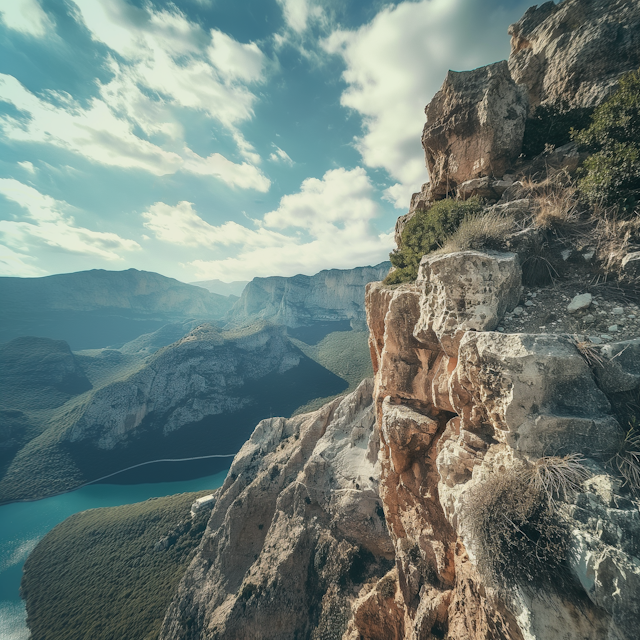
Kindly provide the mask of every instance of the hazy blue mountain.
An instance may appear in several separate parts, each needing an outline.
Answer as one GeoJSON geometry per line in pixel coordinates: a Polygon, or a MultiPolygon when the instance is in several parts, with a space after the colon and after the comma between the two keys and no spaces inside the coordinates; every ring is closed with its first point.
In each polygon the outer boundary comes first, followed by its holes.
{"type": "Polygon", "coordinates": [[[154,332],[169,323],[195,319],[203,321],[219,319],[228,311],[236,299],[214,294],[201,287],[195,287],[155,273],[131,269],[124,271],[94,270],[35,278],[0,277],[0,343],[16,337],[32,335],[65,340],[75,350],[123,344],[143,334],[154,332]]]}
{"type": "Polygon", "coordinates": [[[277,276],[253,279],[244,289],[240,298],[225,318],[228,326],[240,326],[262,319],[289,327],[289,334],[308,343],[317,342],[330,332],[347,330],[352,327],[365,328],[364,298],[366,284],[383,279],[389,271],[390,263],[384,262],[378,265],[344,270],[337,269],[325,270],[312,276],[298,275],[291,277],[277,276]]]}
{"type": "Polygon", "coordinates": [[[226,296],[240,296],[245,287],[248,283],[248,281],[238,281],[226,282],[216,279],[200,281],[188,283],[192,285],[204,288],[213,293],[226,296]]]}

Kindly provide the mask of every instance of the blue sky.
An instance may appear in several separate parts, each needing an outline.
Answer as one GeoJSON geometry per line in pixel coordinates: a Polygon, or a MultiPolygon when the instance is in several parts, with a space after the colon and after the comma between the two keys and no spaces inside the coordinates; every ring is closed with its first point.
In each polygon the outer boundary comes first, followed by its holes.
{"type": "Polygon", "coordinates": [[[407,210],[410,195],[428,180],[420,141],[425,105],[440,86],[448,69],[467,70],[505,58],[509,52],[508,25],[520,18],[530,3],[513,0],[426,0],[396,3],[347,0],[0,0],[0,275],[36,276],[95,268],[152,270],[187,282],[206,279],[245,280],[255,276],[311,274],[325,268],[348,268],[383,261],[391,249],[395,219],[407,210]]]}

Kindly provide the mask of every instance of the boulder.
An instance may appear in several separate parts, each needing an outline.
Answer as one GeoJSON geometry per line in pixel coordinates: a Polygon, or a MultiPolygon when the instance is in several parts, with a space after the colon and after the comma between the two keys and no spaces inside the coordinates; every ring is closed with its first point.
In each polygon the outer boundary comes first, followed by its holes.
{"type": "Polygon", "coordinates": [[[467,332],[460,343],[457,367],[453,374],[451,395],[463,429],[477,430],[487,423],[493,426],[495,439],[506,444],[511,448],[535,459],[547,455],[563,455],[574,452],[589,456],[603,456],[606,460],[615,450],[620,427],[610,413],[610,405],[605,395],[596,385],[588,365],[571,341],[564,337],[550,334],[504,334],[492,332],[467,332]]]}
{"type": "Polygon", "coordinates": [[[602,357],[602,364],[594,369],[599,386],[607,394],[631,391],[640,387],[640,338],[617,342],[602,346],[599,350],[602,357]]]}
{"type": "Polygon", "coordinates": [[[502,61],[472,71],[458,72],[449,71],[445,81],[425,110],[427,121],[423,130],[422,141],[430,178],[429,192],[433,199],[440,199],[455,191],[458,186],[469,180],[486,176],[502,176],[518,157],[521,151],[527,108],[526,90],[512,80],[506,61],[502,61]]]}
{"type": "Polygon", "coordinates": [[[640,4],[635,0],[565,0],[557,4],[550,2],[531,7],[519,21],[510,26],[511,52],[508,63],[514,82],[526,87],[530,106],[549,104],[570,108],[587,108],[596,106],[608,96],[622,74],[640,68],[640,4]]]}
{"type": "Polygon", "coordinates": [[[572,314],[587,308],[591,305],[592,301],[592,294],[586,293],[575,295],[567,307],[567,311],[572,314]]]}
{"type": "Polygon", "coordinates": [[[416,283],[421,289],[421,314],[413,332],[414,336],[423,343],[433,343],[434,335],[446,354],[451,357],[457,357],[458,344],[466,331],[489,331],[495,329],[506,311],[515,308],[521,294],[521,270],[517,254],[509,253],[465,251],[445,255],[423,256],[416,283]]]}

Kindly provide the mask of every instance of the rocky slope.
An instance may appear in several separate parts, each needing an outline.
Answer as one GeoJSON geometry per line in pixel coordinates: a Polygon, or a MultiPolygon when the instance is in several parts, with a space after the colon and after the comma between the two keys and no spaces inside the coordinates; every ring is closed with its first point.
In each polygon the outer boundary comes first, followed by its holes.
{"type": "Polygon", "coordinates": [[[292,328],[311,325],[315,323],[337,323],[363,325],[365,318],[363,302],[364,298],[364,288],[367,283],[384,278],[391,264],[386,262],[373,267],[360,267],[348,270],[335,269],[322,271],[312,276],[299,275],[287,278],[278,276],[263,278],[254,278],[244,289],[240,298],[234,305],[227,318],[230,325],[244,325],[259,319],[263,319],[292,328]]]}
{"type": "Polygon", "coordinates": [[[223,486],[217,493],[217,500],[200,548],[186,573],[164,621],[161,639],[217,638],[233,639],[270,638],[359,638],[378,625],[381,631],[393,629],[393,620],[385,620],[381,605],[393,606],[396,589],[392,547],[378,495],[378,440],[372,401],[373,381],[365,380],[354,393],[334,401],[315,412],[290,419],[276,418],[262,421],[236,457],[223,486]]]}
{"type": "Polygon", "coordinates": [[[220,318],[229,310],[235,299],[211,293],[203,288],[186,284],[156,273],[131,269],[121,272],[97,270],[35,278],[0,277],[0,299],[4,300],[0,312],[0,341],[7,341],[15,337],[33,335],[66,340],[74,349],[97,348],[126,342],[142,334],[156,330],[169,322],[197,318],[202,321],[220,318]]]}

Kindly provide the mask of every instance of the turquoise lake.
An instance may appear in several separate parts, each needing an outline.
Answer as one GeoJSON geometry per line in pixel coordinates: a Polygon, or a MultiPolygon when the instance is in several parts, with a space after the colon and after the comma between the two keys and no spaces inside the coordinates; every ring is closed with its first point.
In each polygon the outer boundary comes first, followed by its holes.
{"type": "Polygon", "coordinates": [[[128,485],[114,484],[99,484],[87,486],[72,492],[37,501],[11,504],[0,507],[0,640],[26,640],[29,636],[26,624],[26,610],[19,594],[23,565],[28,555],[47,532],[74,513],[93,508],[117,506],[139,502],[155,497],[217,488],[221,486],[227,474],[226,469],[214,475],[194,479],[170,482],[128,485]]]}

